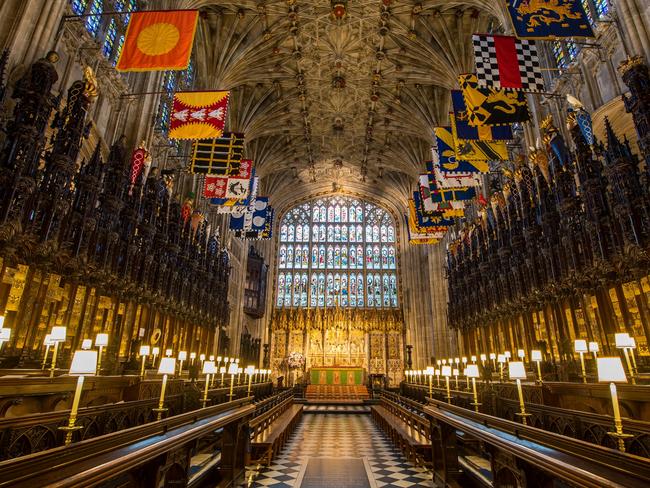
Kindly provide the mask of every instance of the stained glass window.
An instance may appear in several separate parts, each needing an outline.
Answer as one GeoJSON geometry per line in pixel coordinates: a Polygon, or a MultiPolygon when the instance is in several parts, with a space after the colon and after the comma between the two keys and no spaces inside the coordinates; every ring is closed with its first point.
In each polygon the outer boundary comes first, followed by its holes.
{"type": "Polygon", "coordinates": [[[356,307],[389,308],[398,306],[398,295],[396,269],[395,224],[389,213],[374,204],[348,197],[337,196],[310,201],[293,208],[287,212],[280,223],[276,307],[356,307]]]}
{"type": "Polygon", "coordinates": [[[88,0],[72,0],[71,5],[72,10],[74,14],[78,15],[82,15],[85,11],[87,6],[88,0]]]}
{"type": "Polygon", "coordinates": [[[105,57],[110,59],[114,49],[115,41],[117,35],[117,31],[115,19],[113,17],[110,21],[106,36],[104,43],[102,47],[102,51],[105,57]]]}
{"type": "Polygon", "coordinates": [[[610,10],[610,8],[608,0],[593,0],[594,6],[597,14],[599,18],[601,18],[608,14],[610,10]]]}
{"type": "Polygon", "coordinates": [[[559,41],[555,41],[552,45],[552,51],[558,68],[563,69],[567,68],[568,62],[564,54],[563,46],[559,41]]]}
{"type": "Polygon", "coordinates": [[[102,19],[101,15],[103,11],[103,0],[92,0],[92,2],[88,14],[92,14],[86,18],[85,23],[86,28],[91,35],[97,36],[102,19]]]}

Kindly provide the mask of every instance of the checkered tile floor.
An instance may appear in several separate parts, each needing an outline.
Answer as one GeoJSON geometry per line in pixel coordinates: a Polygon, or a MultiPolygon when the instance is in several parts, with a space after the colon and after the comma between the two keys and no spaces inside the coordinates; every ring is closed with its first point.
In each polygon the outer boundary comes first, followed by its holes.
{"type": "Polygon", "coordinates": [[[304,413],[370,413],[370,408],[366,406],[360,405],[347,405],[325,404],[308,404],[304,406],[304,413]]]}
{"type": "Polygon", "coordinates": [[[251,467],[247,470],[246,483],[242,486],[251,487],[260,487],[265,486],[279,488],[297,487],[297,479],[310,457],[366,458],[371,469],[373,478],[371,485],[380,488],[405,488],[417,486],[433,487],[431,474],[427,470],[417,467],[406,461],[401,453],[383,434],[374,424],[370,416],[361,414],[312,414],[306,413],[284,449],[269,467],[251,467]]]}

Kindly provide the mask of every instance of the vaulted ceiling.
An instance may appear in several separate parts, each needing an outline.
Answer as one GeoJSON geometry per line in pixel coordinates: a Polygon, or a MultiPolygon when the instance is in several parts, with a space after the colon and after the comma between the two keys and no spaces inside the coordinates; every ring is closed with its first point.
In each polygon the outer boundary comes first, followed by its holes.
{"type": "Polygon", "coordinates": [[[456,87],[457,74],[473,69],[470,34],[497,28],[505,18],[502,3],[495,0],[431,0],[427,1],[369,0],[332,2],[328,0],[222,1],[196,0],[178,0],[178,8],[200,8],[201,18],[195,45],[199,89],[229,89],[233,90],[229,115],[229,129],[245,133],[248,156],[254,159],[266,191],[286,199],[299,197],[328,186],[390,193],[394,199],[407,194],[425,160],[430,158],[432,127],[446,122],[449,108],[449,90],[456,87]],[[336,2],[345,6],[343,16],[336,16],[336,2]]]}

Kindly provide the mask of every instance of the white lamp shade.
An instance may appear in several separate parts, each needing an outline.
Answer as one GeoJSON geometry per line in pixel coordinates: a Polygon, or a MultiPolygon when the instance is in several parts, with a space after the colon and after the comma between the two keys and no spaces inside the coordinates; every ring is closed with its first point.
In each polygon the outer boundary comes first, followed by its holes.
{"type": "Polygon", "coordinates": [[[204,361],[206,357],[206,355],[205,354],[201,354],[199,357],[201,361],[204,361]]]}
{"type": "Polygon", "coordinates": [[[459,364],[460,360],[459,358],[455,358],[454,360],[456,364],[459,364]]]}
{"type": "Polygon", "coordinates": [[[509,351],[504,351],[504,355],[506,359],[507,358],[510,359],[511,357],[511,352],[509,351]]]}
{"type": "Polygon", "coordinates": [[[50,345],[50,346],[54,344],[53,343],[51,340],[51,334],[46,334],[44,338],[44,340],[43,344],[47,346],[50,345]]]}
{"type": "Polygon", "coordinates": [[[214,361],[205,361],[203,364],[203,368],[202,373],[205,374],[214,374],[217,372],[216,367],[214,361]]]}
{"type": "Polygon", "coordinates": [[[440,369],[435,369],[435,374],[436,376],[440,376],[441,373],[440,369]]]}
{"type": "Polygon", "coordinates": [[[453,370],[453,374],[454,376],[458,376],[459,374],[459,369],[455,368],[453,370]]]}
{"type": "Polygon", "coordinates": [[[238,367],[238,369],[237,373],[240,374],[244,372],[242,371],[244,371],[242,367],[238,367]]]}
{"type": "Polygon", "coordinates": [[[214,355],[210,355],[209,358],[210,361],[215,361],[215,357],[214,355]]]}
{"type": "Polygon", "coordinates": [[[237,374],[239,369],[236,363],[232,362],[234,363],[230,363],[228,370],[228,374],[234,375],[237,374]]]}
{"type": "Polygon", "coordinates": [[[65,342],[67,334],[67,331],[65,326],[56,326],[52,328],[50,335],[50,341],[54,343],[55,342],[65,342]]]}
{"type": "Polygon", "coordinates": [[[468,365],[466,369],[466,376],[470,378],[478,378],[479,376],[479,370],[477,365],[473,364],[474,365],[468,365]]]}
{"type": "Polygon", "coordinates": [[[226,368],[227,367],[224,366],[220,367],[219,371],[221,374],[225,374],[226,372],[226,368]]]}
{"type": "Polygon", "coordinates": [[[630,347],[630,337],[628,333],[616,333],[615,336],[615,344],[617,348],[623,348],[630,347]]]}
{"type": "Polygon", "coordinates": [[[441,364],[441,360],[437,360],[436,362],[437,366],[440,366],[441,364]]]}
{"type": "Polygon", "coordinates": [[[231,360],[230,359],[229,357],[225,357],[224,360],[225,363],[227,363],[231,360]]]}
{"type": "Polygon", "coordinates": [[[532,350],[531,353],[531,359],[534,361],[542,361],[542,354],[540,350],[532,350]]]}
{"type": "Polygon", "coordinates": [[[158,370],[158,374],[165,374],[172,375],[175,373],[176,359],[172,357],[166,357],[161,359],[158,370]]]}
{"type": "Polygon", "coordinates": [[[518,349],[518,357],[523,359],[525,356],[525,351],[522,349],[518,349]]]}
{"type": "Polygon", "coordinates": [[[496,354],[494,353],[490,353],[489,356],[490,359],[492,360],[496,359],[496,354]]]}
{"type": "Polygon", "coordinates": [[[452,367],[447,365],[442,367],[442,375],[448,377],[450,377],[452,373],[452,367]]]}
{"type": "Polygon", "coordinates": [[[432,367],[430,366],[426,368],[425,374],[429,376],[432,376],[434,373],[435,369],[432,367]]]}
{"type": "Polygon", "coordinates": [[[71,375],[95,375],[97,370],[97,364],[98,352],[90,350],[81,350],[79,351],[75,351],[69,373],[71,375]]]}
{"type": "Polygon", "coordinates": [[[486,354],[480,354],[480,357],[481,361],[485,361],[487,358],[486,354]]]}
{"type": "Polygon", "coordinates": [[[171,349],[166,349],[165,354],[167,357],[171,357],[173,354],[173,350],[171,349]]]}
{"type": "Polygon", "coordinates": [[[217,356],[216,360],[218,361],[216,362],[220,362],[222,361],[222,357],[221,356],[217,356]]]}
{"type": "Polygon", "coordinates": [[[255,371],[255,367],[253,365],[249,365],[246,369],[246,374],[249,375],[253,375],[255,371]]]}
{"type": "Polygon", "coordinates": [[[11,333],[11,329],[9,328],[0,327],[0,341],[6,341],[10,340],[11,333]]]}
{"type": "Polygon", "coordinates": [[[239,359],[239,358],[235,359],[234,362],[238,364],[240,360],[239,359]]]}
{"type": "Polygon", "coordinates": [[[623,382],[627,383],[627,380],[621,359],[618,357],[599,357],[597,360],[598,382],[623,382]]]}
{"type": "MultiPolygon", "coordinates": [[[[630,337],[629,344],[630,344],[629,347],[633,349],[636,349],[636,341],[634,337],[630,337]]],[[[10,329],[6,329],[4,330],[8,330],[10,329]]]]}
{"type": "Polygon", "coordinates": [[[140,347],[139,352],[140,356],[148,356],[150,353],[150,346],[146,345],[144,345],[140,347]]]}
{"type": "Polygon", "coordinates": [[[472,362],[476,362],[477,358],[475,355],[472,355],[471,358],[470,358],[472,362]]]}
{"type": "Polygon", "coordinates": [[[152,352],[153,355],[159,355],[160,351],[160,348],[158,347],[153,347],[152,352]]]}
{"type": "Polygon", "coordinates": [[[0,315],[0,327],[3,327],[4,322],[5,318],[4,315],[0,315]]]}
{"type": "Polygon", "coordinates": [[[497,360],[500,363],[505,363],[505,355],[501,354],[499,354],[497,360]]]}
{"type": "Polygon", "coordinates": [[[96,336],[95,341],[95,345],[99,347],[100,346],[107,346],[108,344],[108,334],[106,333],[98,333],[96,336]]]}
{"type": "Polygon", "coordinates": [[[574,342],[574,346],[575,352],[579,353],[581,352],[583,353],[588,352],[587,341],[583,339],[576,339],[574,342]]]}
{"type": "Polygon", "coordinates": [[[445,359],[442,360],[442,365],[445,365],[447,362],[447,360],[445,359]]]}
{"type": "Polygon", "coordinates": [[[84,350],[88,350],[92,348],[92,339],[84,339],[82,342],[81,349],[84,350]]]}
{"type": "Polygon", "coordinates": [[[461,362],[465,364],[466,362],[467,364],[467,357],[462,357],[461,360],[461,362]]]}
{"type": "Polygon", "coordinates": [[[512,361],[508,363],[509,371],[509,375],[510,379],[526,379],[526,373],[524,363],[520,361],[512,361]]]}
{"type": "Polygon", "coordinates": [[[179,360],[184,361],[187,359],[187,352],[185,351],[180,351],[178,357],[179,360]]]}
{"type": "Polygon", "coordinates": [[[588,346],[589,350],[589,352],[599,352],[599,344],[596,342],[589,342],[588,346]]]}
{"type": "Polygon", "coordinates": [[[195,352],[191,352],[190,355],[190,359],[193,360],[197,357],[197,356],[195,352]]]}

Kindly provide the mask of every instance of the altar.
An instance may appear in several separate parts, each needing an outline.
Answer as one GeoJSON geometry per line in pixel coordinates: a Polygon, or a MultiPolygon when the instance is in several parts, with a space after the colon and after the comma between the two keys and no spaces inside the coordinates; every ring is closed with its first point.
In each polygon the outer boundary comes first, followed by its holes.
{"type": "Polygon", "coordinates": [[[361,385],[365,384],[365,370],[362,368],[336,367],[313,367],[310,371],[310,383],[314,385],[361,385]]]}

